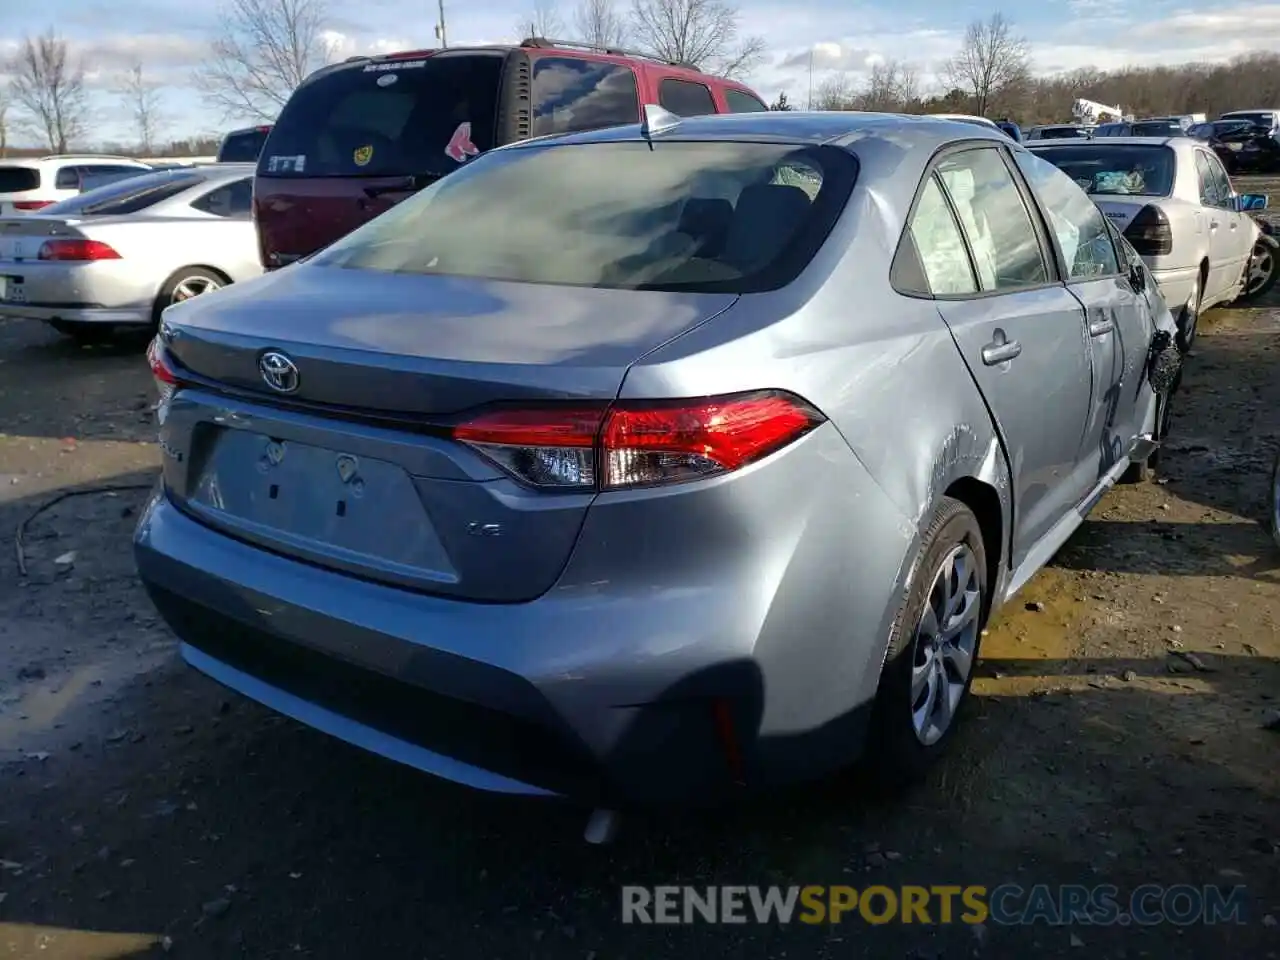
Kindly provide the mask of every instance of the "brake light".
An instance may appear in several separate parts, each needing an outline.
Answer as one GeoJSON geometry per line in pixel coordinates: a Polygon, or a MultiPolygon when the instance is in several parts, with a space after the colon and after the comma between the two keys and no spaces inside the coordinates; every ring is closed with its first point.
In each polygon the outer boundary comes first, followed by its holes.
{"type": "Polygon", "coordinates": [[[109,245],[101,241],[86,239],[58,239],[46,241],[38,250],[38,259],[48,261],[95,261],[120,259],[119,253],[109,245]]]}
{"type": "Polygon", "coordinates": [[[429,48],[427,49],[397,52],[384,55],[374,58],[379,61],[397,61],[422,59],[437,53],[436,49],[429,48]]]}
{"type": "Polygon", "coordinates": [[[472,447],[516,478],[533,486],[570,490],[609,490],[687,481],[735,471],[794,442],[825,421],[823,415],[799,397],[780,391],[764,391],[719,397],[668,401],[622,401],[606,404],[487,411],[453,428],[454,438],[472,447]]]}
{"type": "Polygon", "coordinates": [[[1142,208],[1124,230],[1124,235],[1140,256],[1156,256],[1169,254],[1172,250],[1172,236],[1170,223],[1167,217],[1158,207],[1147,205],[1142,208]]]}
{"type": "Polygon", "coordinates": [[[38,201],[14,201],[13,205],[16,210],[29,212],[39,210],[51,205],[55,201],[45,200],[38,201]]]}
{"type": "Polygon", "coordinates": [[[149,367],[155,381],[160,398],[157,409],[161,414],[160,419],[163,423],[163,408],[171,398],[181,382],[167,355],[167,350],[158,336],[153,338],[148,346],[146,354],[149,367]]]}

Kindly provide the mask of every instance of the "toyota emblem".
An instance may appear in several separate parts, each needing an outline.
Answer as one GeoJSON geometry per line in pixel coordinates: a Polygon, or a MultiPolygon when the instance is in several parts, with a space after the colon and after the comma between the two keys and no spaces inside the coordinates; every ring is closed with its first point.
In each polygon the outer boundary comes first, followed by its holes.
{"type": "Polygon", "coordinates": [[[259,361],[259,369],[263,379],[270,388],[280,393],[293,393],[298,389],[300,381],[299,369],[288,356],[278,351],[268,351],[262,355],[259,361]]]}

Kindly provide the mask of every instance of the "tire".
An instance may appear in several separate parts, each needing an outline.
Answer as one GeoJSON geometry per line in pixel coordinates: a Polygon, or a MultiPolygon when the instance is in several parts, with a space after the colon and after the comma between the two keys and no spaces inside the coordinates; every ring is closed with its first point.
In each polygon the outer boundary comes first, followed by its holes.
{"type": "Polygon", "coordinates": [[[158,326],[163,311],[171,305],[220,288],[227,285],[229,281],[219,274],[205,268],[192,266],[179,269],[170,276],[162,287],[153,309],[153,324],[158,326]]]}
{"type": "Polygon", "coordinates": [[[1177,342],[1179,347],[1184,353],[1190,350],[1195,341],[1198,323],[1198,318],[1203,297],[1203,278],[1200,272],[1197,272],[1194,286],[1178,318],[1178,331],[1177,342]]]}
{"type": "Polygon", "coordinates": [[[1280,250],[1263,238],[1259,238],[1252,251],[1246,271],[1245,286],[1236,302],[1246,303],[1264,296],[1272,290],[1280,278],[1280,250]]]}
{"type": "Polygon", "coordinates": [[[109,324],[80,322],[75,321],[51,320],[48,325],[60,334],[73,340],[78,344],[85,346],[99,344],[109,341],[115,333],[114,327],[109,324]]]}
{"type": "Polygon", "coordinates": [[[893,625],[874,707],[869,756],[888,787],[900,787],[918,781],[944,753],[957,725],[957,713],[962,709],[971,685],[990,602],[987,561],[981,528],[973,512],[959,500],[944,498],[925,532],[902,605],[893,625]],[[938,622],[939,601],[956,595],[955,559],[964,560],[963,627],[950,649],[968,653],[968,667],[961,680],[958,669],[964,660],[953,652],[939,660],[930,624],[938,622]],[[945,672],[948,681],[945,717],[939,698],[928,699],[930,693],[938,691],[939,669],[945,672]],[[925,707],[931,704],[936,708],[932,714],[925,707]]]}

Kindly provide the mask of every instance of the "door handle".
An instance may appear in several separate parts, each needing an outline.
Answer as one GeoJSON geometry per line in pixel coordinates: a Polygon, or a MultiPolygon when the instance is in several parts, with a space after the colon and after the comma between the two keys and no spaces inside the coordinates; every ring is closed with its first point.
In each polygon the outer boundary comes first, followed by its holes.
{"type": "Polygon", "coordinates": [[[998,335],[997,339],[982,348],[982,358],[985,365],[994,366],[1010,361],[1020,355],[1022,349],[1020,343],[1015,340],[1011,341],[1003,339],[1003,335],[998,335]]]}
{"type": "Polygon", "coordinates": [[[1102,336],[1113,331],[1115,326],[1113,318],[1108,317],[1099,317],[1090,321],[1088,325],[1088,329],[1091,336],[1096,337],[1102,336]]]}
{"type": "Polygon", "coordinates": [[[1209,229],[1212,231],[1217,230],[1219,226],[1219,222],[1215,220],[1211,220],[1209,224],[1209,229]]]}

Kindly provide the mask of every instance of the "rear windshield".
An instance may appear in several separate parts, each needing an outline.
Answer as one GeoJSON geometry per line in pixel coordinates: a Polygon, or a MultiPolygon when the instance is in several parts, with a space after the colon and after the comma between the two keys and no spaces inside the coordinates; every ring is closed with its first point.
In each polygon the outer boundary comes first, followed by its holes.
{"type": "Polygon", "coordinates": [[[1166,196],[1171,193],[1175,168],[1175,154],[1166,146],[1114,144],[1062,146],[1036,151],[1038,155],[1060,168],[1088,193],[1095,195],[1132,196],[1166,196]]]}
{"type": "Polygon", "coordinates": [[[1257,112],[1259,113],[1234,113],[1220,118],[1221,120],[1244,121],[1271,129],[1274,125],[1274,116],[1269,113],[1257,112]]]}
{"type": "Polygon", "coordinates": [[[13,193],[39,189],[40,185],[40,174],[39,169],[19,166],[0,166],[0,193],[13,193]]]}
{"type": "Polygon", "coordinates": [[[268,137],[269,129],[253,130],[232,133],[226,136],[216,157],[217,162],[244,163],[256,162],[268,137]]]}
{"type": "Polygon", "coordinates": [[[398,273],[427,274],[620,289],[749,292],[785,286],[812,259],[844,207],[857,173],[854,156],[838,148],[738,142],[665,142],[653,148],[642,142],[605,143],[527,147],[497,152],[432,185],[326,249],[311,262],[321,265],[398,273]]]}
{"type": "Polygon", "coordinates": [[[1146,122],[1137,122],[1132,125],[1131,130],[1133,136],[1171,137],[1184,135],[1185,132],[1181,124],[1175,121],[1150,121],[1146,122]]]}
{"type": "Polygon", "coordinates": [[[259,159],[258,175],[275,177],[400,176],[449,173],[476,152],[493,148],[500,81],[505,54],[460,54],[435,54],[421,59],[351,64],[299,86],[284,108],[259,159]]]}
{"type": "Polygon", "coordinates": [[[84,192],[77,196],[44,208],[40,213],[50,215],[106,216],[136,213],[186,190],[205,180],[197,173],[163,171],[130,178],[84,192]]]}
{"type": "Polygon", "coordinates": [[[1038,139],[1069,139],[1084,136],[1084,129],[1075,127],[1054,127],[1052,128],[1045,128],[1040,131],[1038,135],[1038,139]]]}

